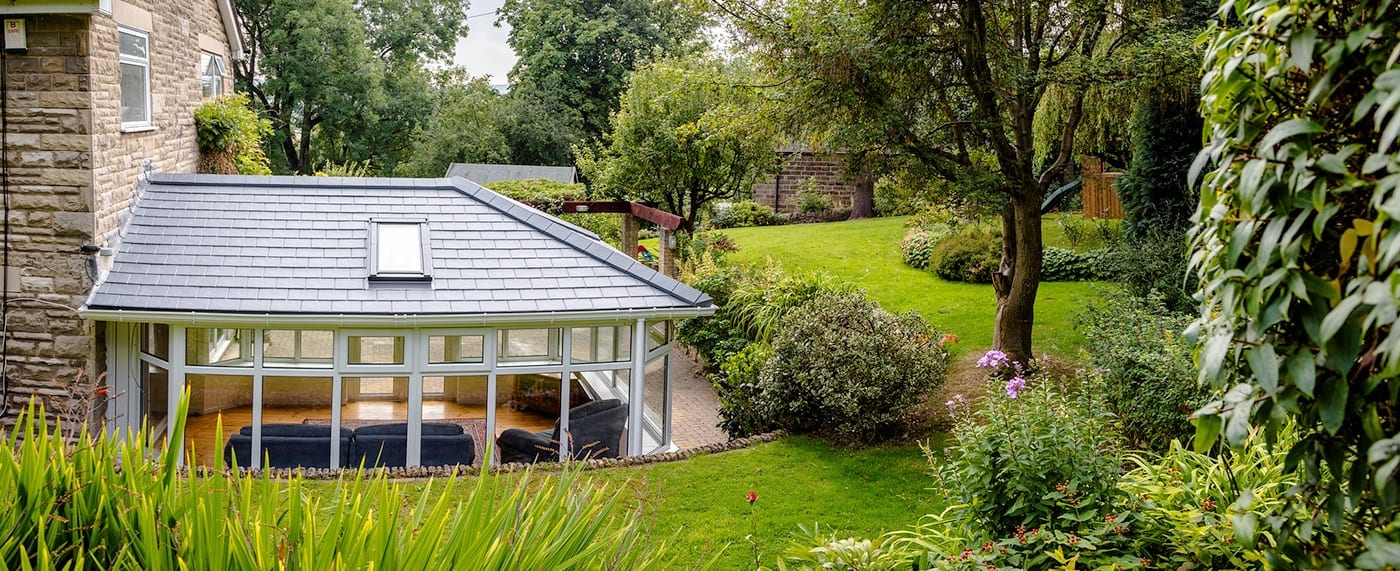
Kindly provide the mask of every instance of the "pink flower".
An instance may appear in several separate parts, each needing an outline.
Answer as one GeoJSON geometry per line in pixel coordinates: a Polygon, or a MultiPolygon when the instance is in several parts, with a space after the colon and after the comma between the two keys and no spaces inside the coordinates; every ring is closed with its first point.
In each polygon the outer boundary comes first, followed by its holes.
{"type": "Polygon", "coordinates": [[[756,502],[757,496],[756,491],[750,490],[746,496],[746,501],[751,505],[756,502]]]}
{"type": "Polygon", "coordinates": [[[978,360],[977,365],[978,368],[989,368],[996,369],[1008,362],[1008,357],[1004,352],[994,349],[986,352],[983,357],[978,360]]]}
{"type": "Polygon", "coordinates": [[[1006,392],[1009,398],[1018,398],[1019,393],[1025,389],[1026,385],[1025,379],[1017,375],[1008,381],[1005,387],[1006,392]]]}

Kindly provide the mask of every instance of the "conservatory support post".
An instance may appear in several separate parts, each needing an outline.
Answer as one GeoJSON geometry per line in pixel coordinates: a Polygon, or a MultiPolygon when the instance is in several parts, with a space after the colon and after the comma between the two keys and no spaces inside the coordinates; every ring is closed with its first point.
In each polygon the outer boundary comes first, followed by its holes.
{"type": "Polygon", "coordinates": [[[184,420],[178,418],[179,404],[183,395],[185,386],[186,330],[185,326],[170,325],[168,343],[169,351],[169,362],[167,392],[167,417],[166,446],[176,446],[176,465],[182,465],[184,461],[184,444],[183,439],[177,443],[170,440],[174,436],[176,423],[184,420]]]}
{"type": "Polygon", "coordinates": [[[638,318],[633,328],[632,350],[632,366],[629,392],[627,434],[627,456],[633,456],[641,454],[643,443],[643,417],[645,378],[647,335],[646,321],[638,318]]]}

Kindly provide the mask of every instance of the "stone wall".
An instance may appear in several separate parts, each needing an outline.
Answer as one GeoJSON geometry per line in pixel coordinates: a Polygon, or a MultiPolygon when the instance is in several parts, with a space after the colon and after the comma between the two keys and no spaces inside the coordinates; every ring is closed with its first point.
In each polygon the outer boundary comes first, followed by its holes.
{"type": "MultiPolygon", "coordinates": [[[[25,15],[29,53],[9,56],[9,163],[12,199],[10,265],[21,270],[20,289],[13,298],[31,298],[76,309],[84,302],[93,284],[92,257],[80,251],[83,245],[104,245],[128,206],[147,159],[158,172],[194,172],[198,160],[192,112],[202,100],[199,77],[202,50],[224,56],[226,92],[232,90],[228,41],[216,0],[113,0],[112,15],[25,15]],[[117,24],[148,32],[151,58],[151,129],[123,132],[121,128],[117,24]]],[[[9,306],[9,410],[0,423],[8,423],[31,396],[67,397],[63,382],[73,380],[81,369],[94,379],[105,365],[100,328],[79,318],[73,310],[33,301],[15,301],[9,306]]]]}
{"type": "Polygon", "coordinates": [[[830,197],[834,208],[851,208],[856,189],[854,180],[847,178],[844,165],[839,159],[812,152],[779,153],[783,159],[779,171],[766,177],[754,187],[753,193],[755,202],[774,208],[775,212],[790,213],[796,212],[799,200],[798,195],[811,179],[818,191],[830,197]]]}

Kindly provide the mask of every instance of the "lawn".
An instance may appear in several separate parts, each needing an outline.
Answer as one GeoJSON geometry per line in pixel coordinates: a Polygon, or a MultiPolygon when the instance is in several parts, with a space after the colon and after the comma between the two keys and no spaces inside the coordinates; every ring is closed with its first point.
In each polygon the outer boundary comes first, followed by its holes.
{"type": "MultiPolygon", "coordinates": [[[[996,299],[990,285],[949,282],[903,264],[898,246],[905,233],[904,216],[832,223],[729,229],[722,231],[733,239],[741,250],[730,258],[737,262],[760,263],[773,259],[789,271],[822,271],[849,281],[864,289],[887,309],[898,311],[917,311],[944,332],[960,336],[962,350],[980,350],[991,346],[996,299]]],[[[1112,286],[1087,282],[1041,283],[1037,299],[1033,342],[1037,350],[1060,355],[1074,355],[1082,343],[1082,337],[1074,328],[1074,314],[1084,302],[1098,298],[1112,286]]],[[[1047,218],[1045,228],[1047,245],[1069,247],[1054,218],[1047,218]]]]}
{"type": "Polygon", "coordinates": [[[644,530],[689,560],[702,561],[722,551],[717,569],[753,568],[753,546],[745,537],[755,535],[764,565],[773,566],[775,556],[788,546],[799,525],[821,524],[822,529],[833,528],[851,536],[869,537],[886,530],[903,529],[917,523],[920,516],[942,510],[933,493],[928,490],[933,484],[923,453],[917,445],[899,445],[860,450],[841,450],[816,439],[794,436],[736,451],[695,457],[690,460],[637,467],[598,470],[586,473],[584,482],[601,481],[620,491],[623,507],[640,511],[644,530]],[[745,496],[751,490],[758,494],[752,517],[745,496]]]}

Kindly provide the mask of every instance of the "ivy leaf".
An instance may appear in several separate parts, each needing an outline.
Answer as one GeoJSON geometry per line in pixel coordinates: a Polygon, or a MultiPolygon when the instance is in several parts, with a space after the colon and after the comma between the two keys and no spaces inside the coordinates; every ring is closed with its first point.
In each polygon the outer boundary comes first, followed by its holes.
{"type": "Polygon", "coordinates": [[[1329,434],[1335,435],[1342,425],[1345,418],[1346,407],[1349,391],[1349,386],[1344,378],[1335,377],[1325,379],[1319,396],[1320,414],[1324,427],[1329,434]]]}

